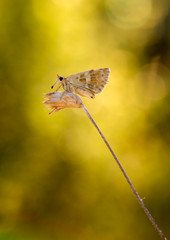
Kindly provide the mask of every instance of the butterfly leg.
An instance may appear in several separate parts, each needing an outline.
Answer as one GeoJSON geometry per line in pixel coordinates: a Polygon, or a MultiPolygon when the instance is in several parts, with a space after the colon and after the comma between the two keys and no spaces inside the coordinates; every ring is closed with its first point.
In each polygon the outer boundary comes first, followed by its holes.
{"type": "Polygon", "coordinates": [[[56,89],[55,91],[58,91],[61,86],[60,84],[56,89]]]}

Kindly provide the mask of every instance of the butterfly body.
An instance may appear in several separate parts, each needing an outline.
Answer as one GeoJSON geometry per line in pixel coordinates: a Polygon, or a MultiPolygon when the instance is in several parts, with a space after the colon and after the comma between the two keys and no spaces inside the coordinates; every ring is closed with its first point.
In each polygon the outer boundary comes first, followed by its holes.
{"type": "Polygon", "coordinates": [[[71,75],[67,77],[62,77],[60,76],[59,75],[57,80],[59,84],[57,91],[61,85],[62,87],[65,91],[75,93],[73,94],[78,94],[85,97],[94,98],[96,93],[97,94],[100,93],[104,88],[107,83],[108,83],[108,79],[110,74],[110,69],[108,68],[103,68],[94,70],[96,69],[89,70],[71,75]]]}

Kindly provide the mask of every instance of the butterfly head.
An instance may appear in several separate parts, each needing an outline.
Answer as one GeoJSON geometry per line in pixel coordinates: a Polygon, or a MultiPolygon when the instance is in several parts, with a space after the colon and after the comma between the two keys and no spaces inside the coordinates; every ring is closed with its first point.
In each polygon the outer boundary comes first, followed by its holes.
{"type": "Polygon", "coordinates": [[[60,88],[61,84],[61,83],[64,78],[64,77],[57,75],[57,79],[56,82],[50,87],[53,88],[54,87],[56,83],[58,83],[60,88]]]}
{"type": "Polygon", "coordinates": [[[62,81],[64,78],[60,76],[58,76],[59,81],[62,81]]]}

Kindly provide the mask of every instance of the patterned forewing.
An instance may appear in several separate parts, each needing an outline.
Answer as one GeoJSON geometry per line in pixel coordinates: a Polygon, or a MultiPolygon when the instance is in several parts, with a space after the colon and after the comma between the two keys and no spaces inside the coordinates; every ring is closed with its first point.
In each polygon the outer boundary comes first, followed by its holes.
{"type": "Polygon", "coordinates": [[[103,90],[105,86],[108,82],[109,75],[110,73],[110,69],[108,68],[102,68],[94,70],[96,69],[89,70],[72,75],[70,75],[67,79],[72,85],[73,87],[86,89],[89,90],[95,94],[99,93],[103,90]]]}

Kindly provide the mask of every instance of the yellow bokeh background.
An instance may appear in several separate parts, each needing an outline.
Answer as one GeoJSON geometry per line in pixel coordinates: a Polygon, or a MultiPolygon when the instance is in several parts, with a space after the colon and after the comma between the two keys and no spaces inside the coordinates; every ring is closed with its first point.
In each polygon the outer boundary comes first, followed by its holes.
{"type": "Polygon", "coordinates": [[[160,228],[166,236],[170,238],[170,192],[169,188],[170,178],[170,165],[169,161],[170,149],[170,83],[170,5],[168,0],[129,0],[70,0],[0,0],[0,55],[1,99],[0,103],[1,113],[0,121],[1,131],[0,146],[1,150],[0,167],[0,240],[51,240],[55,239],[64,240],[73,240],[152,239],[160,238],[136,200],[126,181],[100,136],[85,114],[81,109],[65,109],[49,116],[48,111],[42,103],[44,94],[51,91],[50,86],[55,82],[57,74],[65,76],[90,69],[109,67],[111,71],[109,82],[103,92],[94,99],[82,98],[85,105],[112,147],[139,194],[160,228]]]}

